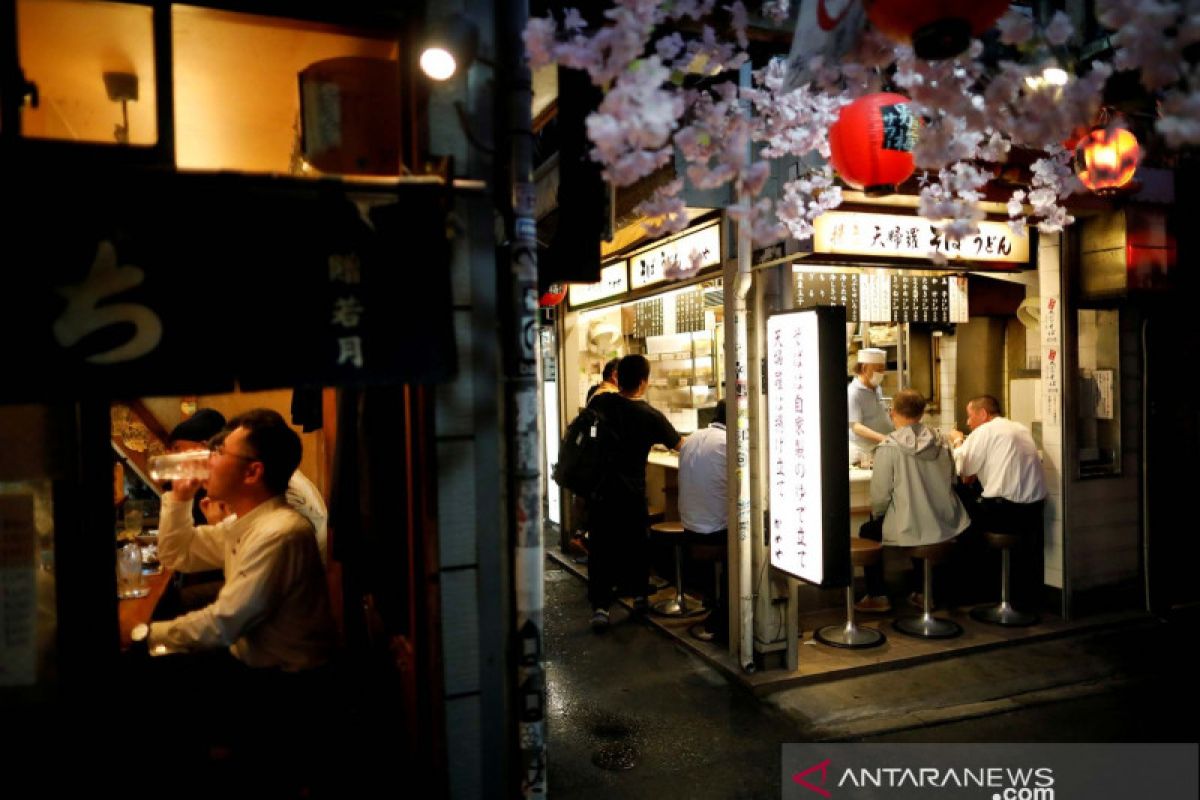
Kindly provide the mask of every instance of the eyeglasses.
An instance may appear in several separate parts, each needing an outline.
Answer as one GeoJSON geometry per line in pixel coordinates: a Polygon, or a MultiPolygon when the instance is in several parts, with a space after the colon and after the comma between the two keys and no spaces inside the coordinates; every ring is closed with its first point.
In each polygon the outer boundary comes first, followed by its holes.
{"type": "Polygon", "coordinates": [[[210,450],[213,455],[229,455],[236,458],[252,462],[259,460],[256,456],[248,456],[225,450],[225,444],[222,442],[210,446],[210,450]]]}

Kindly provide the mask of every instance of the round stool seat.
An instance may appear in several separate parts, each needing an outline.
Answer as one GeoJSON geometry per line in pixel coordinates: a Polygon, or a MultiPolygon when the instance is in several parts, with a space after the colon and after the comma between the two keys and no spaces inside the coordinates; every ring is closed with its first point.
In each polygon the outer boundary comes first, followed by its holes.
{"type": "Polygon", "coordinates": [[[864,566],[877,563],[881,557],[883,548],[882,543],[859,537],[851,537],[850,541],[851,547],[851,561],[853,566],[864,566]]]}
{"type": "Polygon", "coordinates": [[[650,526],[650,538],[673,544],[683,539],[684,529],[682,522],[677,521],[668,521],[656,522],[650,526]]]}
{"type": "Polygon", "coordinates": [[[1015,548],[1021,543],[1021,537],[1017,535],[989,531],[983,533],[983,537],[989,547],[996,549],[1015,548]]]}
{"type": "Polygon", "coordinates": [[[947,560],[950,556],[953,540],[948,540],[938,543],[918,546],[909,548],[909,555],[913,558],[926,560],[933,564],[941,563],[947,560]]]}

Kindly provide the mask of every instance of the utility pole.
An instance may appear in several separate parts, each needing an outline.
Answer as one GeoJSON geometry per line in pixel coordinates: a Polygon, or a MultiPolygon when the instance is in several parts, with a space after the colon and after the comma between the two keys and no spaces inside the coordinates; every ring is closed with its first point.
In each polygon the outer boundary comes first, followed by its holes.
{"type": "Polygon", "coordinates": [[[543,540],[541,458],[542,451],[538,390],[540,371],[538,335],[537,252],[534,185],[532,179],[533,136],[532,129],[532,77],[524,55],[522,34],[528,17],[527,0],[504,0],[497,8],[497,66],[498,94],[497,205],[504,215],[505,233],[499,272],[501,302],[508,301],[508,308],[501,310],[504,363],[504,416],[506,436],[506,479],[508,522],[513,550],[516,646],[510,656],[510,674],[516,676],[514,739],[519,761],[519,796],[546,797],[545,688],[543,641],[543,540]]]}

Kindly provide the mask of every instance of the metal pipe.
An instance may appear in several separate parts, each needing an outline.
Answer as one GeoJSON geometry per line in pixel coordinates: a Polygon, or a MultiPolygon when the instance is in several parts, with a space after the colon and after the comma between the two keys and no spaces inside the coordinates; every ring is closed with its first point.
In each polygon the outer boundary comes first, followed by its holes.
{"type": "MultiPolygon", "coordinates": [[[[739,551],[740,627],[739,662],[745,672],[754,672],[753,634],[753,612],[754,594],[752,560],[751,523],[750,460],[748,377],[748,351],[747,296],[752,285],[751,266],[751,237],[746,226],[738,225],[737,283],[735,287],[736,397],[737,412],[736,421],[737,530],[739,551]]],[[[751,201],[749,197],[741,197],[742,202],[749,205],[751,201]]]]}
{"type": "Polygon", "coordinates": [[[508,473],[508,524],[512,533],[516,626],[519,649],[514,647],[517,712],[512,740],[520,755],[519,790],[522,797],[546,797],[544,631],[542,436],[538,389],[540,366],[537,326],[537,246],[533,179],[532,82],[521,39],[529,15],[526,1],[506,0],[497,6],[497,62],[498,96],[508,101],[498,106],[497,205],[505,216],[507,269],[501,271],[501,298],[508,297],[507,313],[502,314],[502,337],[505,350],[504,392],[508,473]]]}

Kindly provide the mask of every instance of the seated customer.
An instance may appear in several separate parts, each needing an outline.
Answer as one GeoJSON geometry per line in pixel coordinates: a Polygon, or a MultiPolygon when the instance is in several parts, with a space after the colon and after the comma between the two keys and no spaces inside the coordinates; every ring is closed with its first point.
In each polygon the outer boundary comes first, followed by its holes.
{"type": "MultiPolygon", "coordinates": [[[[886,545],[909,547],[934,544],[952,539],[968,527],[970,521],[966,511],[953,488],[956,473],[953,459],[947,445],[936,431],[920,423],[927,401],[917,392],[907,388],[896,393],[890,415],[896,429],[888,435],[876,451],[870,491],[872,519],[862,526],[859,535],[863,538],[881,541],[886,545]]],[[[864,568],[868,595],[855,605],[856,610],[882,612],[892,609],[885,588],[882,562],[864,568]]]]}
{"type": "MultiPolygon", "coordinates": [[[[728,563],[727,542],[728,516],[727,504],[726,415],[725,402],[717,404],[714,420],[709,426],[688,437],[680,448],[679,463],[679,509],[681,521],[685,529],[688,543],[716,547],[721,554],[718,560],[724,571],[728,563]]],[[[692,628],[692,635],[704,641],[726,642],[728,632],[728,602],[725,591],[717,585],[714,570],[705,570],[702,574],[705,581],[704,594],[711,612],[705,621],[692,628]]]]}
{"type": "Polygon", "coordinates": [[[967,405],[967,422],[972,434],[965,436],[957,430],[950,434],[954,446],[953,455],[958,472],[965,478],[974,476],[982,486],[981,497],[966,506],[974,522],[971,537],[983,530],[1016,535],[1021,540],[1014,553],[1011,593],[1014,606],[1030,608],[1039,606],[1039,594],[1043,581],[1043,507],[1047,492],[1042,466],[1035,443],[1029,431],[1021,424],[1003,417],[998,400],[989,394],[970,399],[967,405]]]}

